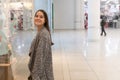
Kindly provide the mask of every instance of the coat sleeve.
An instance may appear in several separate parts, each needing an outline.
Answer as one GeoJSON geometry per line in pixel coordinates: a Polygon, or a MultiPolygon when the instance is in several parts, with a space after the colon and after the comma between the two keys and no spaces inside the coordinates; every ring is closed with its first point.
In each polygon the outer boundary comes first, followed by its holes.
{"type": "Polygon", "coordinates": [[[32,73],[33,73],[33,77],[32,75],[33,80],[39,80],[39,79],[43,74],[45,70],[45,66],[46,62],[45,64],[47,57],[47,56],[49,53],[50,48],[49,44],[50,44],[48,40],[47,39],[43,37],[43,38],[40,39],[38,45],[36,49],[36,53],[35,51],[36,55],[34,65],[32,73]]]}

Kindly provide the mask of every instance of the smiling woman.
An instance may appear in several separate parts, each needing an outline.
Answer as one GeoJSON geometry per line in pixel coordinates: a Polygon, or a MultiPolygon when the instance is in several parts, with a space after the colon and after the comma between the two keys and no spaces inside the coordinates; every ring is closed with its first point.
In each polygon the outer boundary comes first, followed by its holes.
{"type": "Polygon", "coordinates": [[[31,47],[29,53],[30,58],[29,63],[30,76],[27,78],[30,80],[54,80],[53,73],[52,61],[52,57],[51,42],[52,42],[51,39],[50,32],[49,28],[48,17],[45,11],[43,10],[38,10],[35,14],[34,19],[34,23],[37,28],[37,34],[31,45],[31,47]]]}

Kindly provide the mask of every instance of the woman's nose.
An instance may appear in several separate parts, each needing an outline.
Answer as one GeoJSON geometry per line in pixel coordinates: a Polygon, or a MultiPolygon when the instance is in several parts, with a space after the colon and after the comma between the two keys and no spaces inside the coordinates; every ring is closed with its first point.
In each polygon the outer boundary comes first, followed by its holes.
{"type": "Polygon", "coordinates": [[[38,16],[36,19],[40,19],[38,16]]]}
{"type": "Polygon", "coordinates": [[[36,17],[36,19],[40,19],[40,17],[36,17]]]}

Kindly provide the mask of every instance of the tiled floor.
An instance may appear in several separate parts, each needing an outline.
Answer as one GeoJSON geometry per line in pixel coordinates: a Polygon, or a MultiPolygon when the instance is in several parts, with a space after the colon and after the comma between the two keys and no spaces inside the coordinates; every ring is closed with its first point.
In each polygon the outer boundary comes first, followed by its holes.
{"type": "MultiPolygon", "coordinates": [[[[107,29],[107,37],[101,36],[99,41],[93,42],[87,42],[87,34],[85,30],[57,30],[52,34],[53,40],[53,42],[56,44],[52,47],[53,49],[53,60],[54,74],[55,80],[120,80],[120,37],[120,29],[107,29]]],[[[13,65],[12,63],[12,68],[15,79],[16,80],[27,80],[27,75],[28,77],[29,73],[27,66],[29,57],[28,56],[28,52],[30,44],[35,34],[33,31],[22,31],[24,32],[19,31],[12,39],[12,41],[14,53],[12,57],[13,65]]]]}

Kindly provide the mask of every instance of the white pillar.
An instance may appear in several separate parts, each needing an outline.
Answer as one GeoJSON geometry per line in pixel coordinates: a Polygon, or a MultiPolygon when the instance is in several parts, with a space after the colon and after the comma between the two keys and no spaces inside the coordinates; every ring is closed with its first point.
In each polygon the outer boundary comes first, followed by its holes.
{"type": "Polygon", "coordinates": [[[119,14],[120,12],[120,0],[119,1],[119,14]]]}
{"type": "Polygon", "coordinates": [[[88,41],[94,41],[99,40],[100,36],[100,0],[88,0],[88,41]]]}
{"type": "Polygon", "coordinates": [[[48,12],[49,24],[51,30],[52,32],[52,0],[48,0],[48,12]]]}
{"type": "Polygon", "coordinates": [[[48,9],[48,0],[34,0],[34,7],[35,11],[36,11],[40,9],[44,9],[47,13],[48,9]]]}
{"type": "Polygon", "coordinates": [[[83,29],[84,27],[84,0],[75,0],[75,29],[83,29]]]}

